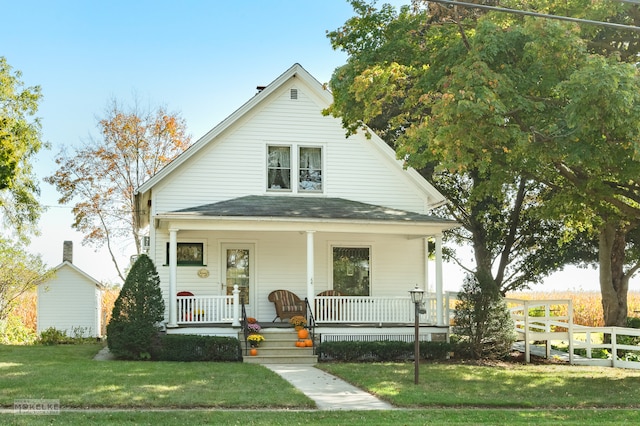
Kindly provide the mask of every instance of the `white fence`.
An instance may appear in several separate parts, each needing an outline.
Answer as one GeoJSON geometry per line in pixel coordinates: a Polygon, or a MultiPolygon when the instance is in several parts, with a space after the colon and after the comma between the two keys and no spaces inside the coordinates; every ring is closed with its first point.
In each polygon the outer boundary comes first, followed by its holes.
{"type": "MultiPolygon", "coordinates": [[[[382,297],[354,296],[316,296],[315,301],[315,319],[317,323],[356,324],[413,323],[415,319],[415,306],[409,297],[386,298],[382,297]]],[[[421,324],[436,324],[436,295],[426,295],[424,301],[425,313],[420,314],[419,320],[421,324]]]]}
{"type": "Polygon", "coordinates": [[[232,323],[234,316],[234,311],[233,296],[177,296],[177,324],[184,324],[221,323],[232,323]]]}
{"type": "Polygon", "coordinates": [[[640,369],[640,345],[627,344],[634,338],[640,338],[640,329],[617,327],[589,327],[573,324],[573,308],[571,300],[524,300],[508,298],[507,303],[514,321],[518,340],[523,340],[525,344],[525,360],[529,363],[532,342],[545,341],[546,357],[550,358],[551,342],[561,342],[567,346],[569,361],[572,364],[640,369]],[[606,350],[610,356],[606,359],[592,358],[596,350],[606,350]]]}

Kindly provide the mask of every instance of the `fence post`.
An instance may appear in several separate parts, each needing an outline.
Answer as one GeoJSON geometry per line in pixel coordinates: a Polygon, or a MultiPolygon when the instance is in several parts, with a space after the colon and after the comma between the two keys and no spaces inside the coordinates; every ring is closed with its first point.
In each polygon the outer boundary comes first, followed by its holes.
{"type": "Polygon", "coordinates": [[[573,335],[573,312],[572,301],[570,298],[568,301],[567,316],[568,314],[568,331],[569,343],[568,341],[569,347],[569,363],[573,365],[574,363],[573,335]]]}
{"type": "Polygon", "coordinates": [[[530,352],[529,329],[529,304],[526,299],[523,303],[524,327],[525,349],[525,362],[530,364],[530,352]]]}
{"type": "Polygon", "coordinates": [[[617,342],[616,327],[611,327],[611,349],[612,363],[612,367],[616,368],[618,363],[617,360],[618,359],[617,352],[617,342]]]}
{"type": "Polygon", "coordinates": [[[233,313],[232,326],[235,327],[239,327],[240,325],[239,316],[240,318],[240,306],[239,297],[240,291],[237,284],[235,286],[234,284],[233,295],[233,313]]]}

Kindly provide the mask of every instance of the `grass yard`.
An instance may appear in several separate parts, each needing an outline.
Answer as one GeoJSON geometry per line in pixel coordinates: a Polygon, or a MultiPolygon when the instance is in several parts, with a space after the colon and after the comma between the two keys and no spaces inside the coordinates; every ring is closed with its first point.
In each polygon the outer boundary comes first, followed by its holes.
{"type": "Polygon", "coordinates": [[[422,364],[420,370],[420,384],[413,385],[413,364],[381,363],[373,365],[373,375],[371,364],[320,364],[320,368],[372,393],[396,406],[409,408],[428,407],[456,407],[545,409],[612,408],[640,408],[640,371],[599,367],[573,366],[562,364],[534,364],[500,363],[493,365],[449,364],[450,363],[422,364]]]}
{"type": "Polygon", "coordinates": [[[281,377],[261,366],[238,363],[102,361],[95,361],[91,358],[101,349],[101,345],[61,345],[57,346],[0,346],[0,407],[12,407],[15,399],[59,399],[63,408],[99,408],[106,407],[129,408],[219,408],[313,408],[315,404],[281,377]]]}
{"type": "Polygon", "coordinates": [[[413,364],[319,364],[320,368],[337,375],[405,409],[385,411],[315,411],[313,402],[273,372],[258,365],[234,363],[205,363],[93,361],[92,357],[100,348],[99,344],[73,346],[0,346],[0,404],[6,411],[0,415],[0,424],[25,425],[64,424],[164,425],[185,424],[294,425],[488,424],[640,424],[640,371],[558,365],[534,365],[502,364],[491,366],[460,364],[421,364],[420,385],[413,385],[413,364]],[[26,398],[59,399],[62,407],[61,415],[13,415],[13,401],[26,398]]]}

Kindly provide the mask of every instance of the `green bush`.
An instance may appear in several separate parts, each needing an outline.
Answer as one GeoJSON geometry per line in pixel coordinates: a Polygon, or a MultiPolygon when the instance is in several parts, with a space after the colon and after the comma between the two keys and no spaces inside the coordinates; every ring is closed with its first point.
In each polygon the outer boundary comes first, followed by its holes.
{"type": "Polygon", "coordinates": [[[161,334],[157,334],[151,353],[151,359],[161,361],[242,361],[242,355],[240,343],[237,338],[230,337],[210,336],[189,335],[161,334]]]}
{"type": "Polygon", "coordinates": [[[39,343],[46,345],[69,344],[74,343],[72,338],[68,336],[64,330],[59,330],[53,327],[50,327],[40,333],[39,343]]]}
{"type": "Polygon", "coordinates": [[[636,329],[640,328],[640,318],[636,317],[628,317],[627,320],[627,327],[630,328],[636,328],[636,329]]]}
{"type": "Polygon", "coordinates": [[[462,288],[458,295],[458,301],[455,308],[453,333],[457,334],[460,339],[456,348],[456,354],[464,358],[467,357],[477,359],[485,358],[500,359],[507,357],[516,338],[513,321],[503,298],[491,284],[490,280],[485,279],[486,283],[482,285],[474,275],[467,275],[463,282],[462,288]]]}
{"type": "MultiPolygon", "coordinates": [[[[337,341],[335,342],[324,342],[319,345],[318,350],[320,359],[324,361],[365,362],[367,361],[374,362],[406,361],[414,358],[414,342],[392,341],[337,341]]],[[[420,359],[446,359],[451,349],[451,345],[446,342],[435,342],[421,341],[420,345],[420,359]]]]}
{"type": "Polygon", "coordinates": [[[154,264],[147,255],[141,254],[132,267],[127,277],[120,293],[114,304],[111,319],[107,327],[107,341],[110,352],[118,358],[138,360],[143,359],[150,359],[153,341],[160,329],[160,323],[164,318],[164,303],[159,285],[160,280],[154,264]]]}
{"type": "Polygon", "coordinates": [[[15,315],[9,314],[5,320],[0,320],[0,344],[13,345],[31,344],[35,342],[38,337],[34,331],[23,324],[23,323],[19,317],[15,315]]]}

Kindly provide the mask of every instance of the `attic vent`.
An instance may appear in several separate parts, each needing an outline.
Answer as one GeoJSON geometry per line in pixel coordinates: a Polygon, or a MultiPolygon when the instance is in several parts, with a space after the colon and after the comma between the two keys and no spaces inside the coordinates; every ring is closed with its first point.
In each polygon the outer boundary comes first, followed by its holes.
{"type": "Polygon", "coordinates": [[[294,100],[298,99],[298,90],[296,89],[290,89],[290,99],[294,100]]]}

